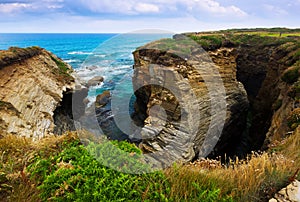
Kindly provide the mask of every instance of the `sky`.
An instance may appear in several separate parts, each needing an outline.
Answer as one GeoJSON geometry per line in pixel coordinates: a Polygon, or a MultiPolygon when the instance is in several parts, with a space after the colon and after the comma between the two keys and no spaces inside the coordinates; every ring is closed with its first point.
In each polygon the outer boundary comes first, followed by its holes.
{"type": "Polygon", "coordinates": [[[207,31],[234,28],[277,27],[300,28],[300,0],[0,0],[0,33],[124,33],[137,30],[152,29],[159,29],[177,33],[195,31],[207,31]]]}

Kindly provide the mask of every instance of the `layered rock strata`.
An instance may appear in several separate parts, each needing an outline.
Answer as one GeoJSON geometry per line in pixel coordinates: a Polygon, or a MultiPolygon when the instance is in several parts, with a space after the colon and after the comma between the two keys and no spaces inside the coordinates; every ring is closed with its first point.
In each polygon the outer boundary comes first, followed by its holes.
{"type": "Polygon", "coordinates": [[[236,140],[240,138],[240,131],[242,131],[246,123],[246,117],[248,109],[248,101],[246,92],[243,86],[236,78],[236,53],[234,49],[230,48],[222,48],[208,53],[208,55],[197,46],[190,47],[193,57],[188,58],[180,53],[160,49],[157,45],[166,43],[160,40],[157,44],[153,43],[140,48],[134,52],[134,61],[135,59],[133,82],[136,98],[134,121],[142,127],[141,134],[142,132],[140,146],[145,153],[152,154],[150,160],[161,165],[167,165],[175,160],[187,162],[198,156],[207,156],[210,152],[219,153],[223,152],[235,146],[236,140]],[[225,104],[223,107],[217,103],[212,103],[219,95],[224,96],[224,100],[225,104]],[[209,138],[218,140],[205,142],[209,138]],[[222,136],[214,137],[218,132],[222,136]],[[224,129],[219,126],[224,124],[224,129]],[[215,81],[221,81],[221,83],[215,83],[215,81]],[[217,71],[208,71],[214,69],[217,71]]]}
{"type": "MultiPolygon", "coordinates": [[[[41,48],[35,47],[25,49],[17,48],[11,48],[6,51],[0,51],[0,127],[3,133],[7,133],[39,139],[53,132],[56,126],[54,118],[56,109],[61,105],[63,105],[63,101],[67,95],[72,93],[75,89],[75,85],[74,77],[71,76],[72,70],[70,66],[51,53],[41,48]]],[[[73,106],[68,107],[72,109],[73,106]]],[[[69,129],[71,127],[65,127],[69,129]]]]}

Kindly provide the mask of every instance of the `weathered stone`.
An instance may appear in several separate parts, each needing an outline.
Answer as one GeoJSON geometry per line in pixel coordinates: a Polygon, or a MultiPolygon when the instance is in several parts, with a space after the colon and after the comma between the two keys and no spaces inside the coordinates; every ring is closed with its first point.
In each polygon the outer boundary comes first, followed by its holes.
{"type": "Polygon", "coordinates": [[[109,91],[104,91],[104,92],[96,97],[96,105],[97,107],[101,107],[107,104],[109,104],[107,103],[111,100],[110,99],[111,96],[109,91]]]}
{"type": "Polygon", "coordinates": [[[101,76],[97,76],[95,77],[94,77],[87,82],[87,86],[89,87],[99,85],[104,81],[104,78],[101,76]]]}
{"type": "MultiPolygon", "coordinates": [[[[215,75],[209,73],[208,69],[213,68],[208,58],[202,57],[203,52],[199,51],[199,54],[194,57],[189,59],[179,57],[175,54],[165,52],[158,49],[152,48],[146,45],[134,52],[134,58],[135,60],[133,82],[136,97],[135,114],[134,118],[137,123],[143,122],[144,128],[153,128],[154,132],[156,127],[153,123],[153,116],[149,115],[149,110],[156,105],[163,107],[167,116],[166,120],[161,119],[160,116],[154,118],[160,119],[161,124],[166,122],[164,130],[157,128],[159,132],[150,138],[145,138],[141,140],[140,147],[147,153],[153,153],[156,151],[163,151],[161,155],[152,155],[149,161],[160,166],[167,165],[176,159],[185,162],[189,161],[197,156],[201,156],[205,151],[211,149],[202,147],[209,127],[217,130],[220,123],[212,123],[210,126],[211,120],[217,115],[211,113],[215,106],[211,106],[212,98],[222,92],[217,83],[210,92],[205,82],[210,82],[214,80],[215,75]],[[190,136],[190,130],[195,131],[194,137],[190,136]],[[202,69],[201,75],[197,70],[202,69]],[[148,85],[154,82],[157,85],[148,85]]],[[[242,131],[245,126],[248,107],[248,101],[246,92],[243,87],[243,85],[236,80],[236,55],[234,49],[227,48],[223,48],[209,53],[213,61],[216,65],[218,69],[226,91],[226,97],[227,107],[225,117],[225,126],[221,138],[214,150],[215,154],[224,151],[233,146],[233,145],[239,137],[239,131],[242,131]]]]}
{"type": "Polygon", "coordinates": [[[115,122],[113,112],[112,114],[111,107],[111,98],[110,91],[104,91],[103,93],[98,95],[96,99],[96,102],[94,103],[86,109],[84,116],[81,117],[77,120],[83,128],[87,129],[92,132],[96,135],[104,135],[113,140],[123,140],[127,139],[127,136],[120,130],[119,129],[115,122]]]}
{"type": "MultiPolygon", "coordinates": [[[[54,55],[41,48],[34,48],[32,54],[30,49],[14,49],[14,53],[18,58],[18,62],[6,62],[0,69],[0,127],[4,132],[38,139],[48,134],[53,132],[55,126],[53,118],[54,112],[59,105],[63,98],[64,93],[75,88],[74,77],[69,74],[72,70],[70,66],[64,63],[69,70],[63,73],[57,63],[62,61],[54,55]]],[[[0,51],[0,57],[13,54],[9,51],[0,51]]]]}
{"type": "Polygon", "coordinates": [[[293,202],[300,202],[300,182],[296,180],[290,184],[285,188],[284,188],[277,193],[274,198],[270,199],[269,202],[286,202],[284,201],[293,202]]]}

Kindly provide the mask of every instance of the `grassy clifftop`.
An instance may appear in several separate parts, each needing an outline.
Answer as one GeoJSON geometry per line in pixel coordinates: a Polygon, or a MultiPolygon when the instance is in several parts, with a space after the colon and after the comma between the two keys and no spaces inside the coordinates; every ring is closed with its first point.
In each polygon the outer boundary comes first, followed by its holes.
{"type": "MultiPolygon", "coordinates": [[[[296,42],[299,48],[300,44],[299,40],[300,38],[300,29],[291,30],[289,29],[280,28],[276,29],[239,29],[227,30],[215,32],[200,32],[190,33],[184,34],[191,38],[200,44],[206,50],[213,50],[222,47],[237,47],[240,45],[245,45],[250,44],[253,46],[272,45],[276,45],[283,44],[289,42],[296,42]]],[[[300,55],[300,48],[298,50],[300,55]]]]}
{"type": "Polygon", "coordinates": [[[11,64],[30,58],[36,55],[40,54],[43,49],[39,47],[35,47],[36,46],[32,47],[24,48],[12,47],[7,50],[0,50],[0,69],[11,64]]]}

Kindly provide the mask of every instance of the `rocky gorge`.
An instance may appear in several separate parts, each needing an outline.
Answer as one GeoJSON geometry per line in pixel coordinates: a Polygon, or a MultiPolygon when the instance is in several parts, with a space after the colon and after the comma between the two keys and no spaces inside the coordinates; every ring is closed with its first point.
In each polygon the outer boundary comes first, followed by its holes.
{"type": "MultiPolygon", "coordinates": [[[[271,37],[254,34],[236,34],[229,31],[213,33],[190,33],[182,35],[176,35],[171,39],[165,39],[150,43],[134,51],[134,72],[132,80],[135,92],[134,111],[132,118],[138,130],[133,134],[120,138],[124,133],[117,128],[111,106],[111,93],[107,91],[97,97],[95,104],[87,107],[86,97],[88,93],[88,88],[103,82],[103,77],[97,77],[88,82],[80,82],[70,66],[53,54],[39,47],[34,47],[22,49],[13,47],[6,51],[0,51],[0,139],[8,135],[28,137],[38,140],[53,134],[60,135],[75,129],[74,121],[82,120],[89,126],[94,125],[93,130],[100,126],[104,133],[112,139],[126,139],[136,144],[147,156],[146,160],[159,167],[167,167],[175,161],[186,163],[193,162],[204,164],[209,163],[203,157],[215,158],[219,156],[244,157],[251,151],[264,150],[271,154],[276,153],[275,146],[281,145],[283,138],[293,142],[288,145],[297,145],[298,138],[293,141],[288,138],[298,134],[300,121],[299,99],[300,93],[299,86],[300,54],[299,37],[271,37]]],[[[274,197],[273,201],[289,200],[287,198],[297,199],[297,172],[288,180],[293,184],[276,195],[268,195],[268,199],[274,197]],[[292,191],[296,195],[291,196],[292,191]]],[[[270,155],[271,160],[279,157],[270,155]]],[[[290,169],[294,172],[297,164],[290,169]]],[[[297,160],[300,155],[294,154],[297,160]]],[[[230,170],[223,170],[224,174],[230,170]]],[[[200,167],[195,166],[196,171],[200,167]]],[[[239,169],[244,170],[243,165],[239,169]]]]}
{"type": "MultiPolygon", "coordinates": [[[[292,130],[288,125],[292,126],[288,121],[292,113],[297,111],[297,98],[288,96],[288,92],[295,91],[297,84],[283,79],[288,74],[294,70],[298,79],[299,59],[299,44],[299,38],[282,39],[278,38],[274,40],[267,37],[253,36],[214,35],[204,36],[200,34],[187,34],[187,36],[202,44],[212,61],[217,67],[223,82],[226,93],[226,118],[221,136],[210,156],[216,156],[224,154],[241,156],[250,151],[265,148],[271,143],[282,138],[292,130]]],[[[218,113],[210,114],[212,100],[208,92],[204,77],[210,77],[214,75],[199,75],[196,62],[172,53],[172,49],[176,48],[173,44],[179,44],[186,37],[177,35],[173,40],[163,40],[152,43],[140,48],[134,52],[135,63],[134,68],[133,84],[137,86],[144,86],[149,78],[157,80],[163,85],[149,85],[142,88],[135,87],[135,94],[137,98],[135,107],[138,123],[155,131],[155,127],[151,120],[150,110],[152,106],[159,104],[163,107],[168,116],[165,128],[152,137],[141,141],[140,146],[146,152],[163,151],[167,153],[172,150],[172,155],[176,155],[183,161],[188,161],[203,156],[201,149],[208,128],[213,126],[209,125],[212,117],[218,113]],[[177,87],[177,92],[184,92],[181,96],[188,100],[194,99],[181,83],[187,81],[195,93],[200,109],[187,113],[199,113],[202,119],[189,121],[194,125],[199,126],[199,130],[193,139],[187,139],[186,135],[176,126],[180,121],[180,108],[178,100],[170,91],[164,87],[171,83],[177,87]],[[165,146],[174,143],[176,140],[176,149],[165,146]]],[[[157,117],[156,122],[164,122],[163,118],[157,117]]],[[[166,164],[167,158],[158,158],[166,164]]],[[[220,90],[217,86],[214,91],[220,90]]],[[[212,68],[208,64],[206,68],[212,68]]]]}
{"type": "MultiPolygon", "coordinates": [[[[276,40],[265,37],[243,35],[239,36],[226,34],[210,35],[202,35],[198,33],[191,33],[180,36],[176,34],[172,40],[163,40],[151,43],[138,49],[133,53],[135,62],[133,80],[136,98],[133,117],[135,124],[152,134],[152,137],[131,138],[147,153],[158,151],[172,150],[169,157],[159,158],[166,162],[174,156],[185,163],[199,157],[208,156],[214,157],[224,154],[241,156],[250,151],[260,149],[282,138],[297,126],[298,93],[299,43],[299,38],[275,38],[276,40]],[[195,57],[187,59],[184,55],[187,52],[171,52],[179,48],[173,45],[179,44],[187,38],[191,39],[202,46],[204,50],[193,47],[188,47],[195,57]],[[222,121],[224,126],[221,130],[216,145],[212,145],[208,153],[203,146],[208,128],[217,132],[222,121]],[[224,92],[220,92],[222,87],[210,88],[209,83],[210,78],[214,78],[211,72],[200,72],[198,67],[204,69],[208,67],[216,69],[222,82],[224,92]],[[224,95],[223,115],[219,112],[222,106],[212,106],[212,96],[224,95]],[[166,116],[151,117],[150,112],[152,107],[157,105],[162,107],[166,116]],[[197,131],[192,138],[186,134],[189,129],[179,125],[191,127],[193,131],[197,131]],[[196,116],[185,119],[182,115],[183,110],[187,114],[196,114],[196,116]],[[224,120],[216,119],[217,123],[211,123],[214,118],[222,115],[224,120]],[[155,81],[157,85],[147,85],[149,78],[155,81]],[[213,95],[210,91],[215,91],[220,94],[213,95]],[[189,108],[184,108],[181,104],[186,104],[189,108]],[[168,89],[171,85],[173,92],[168,89]],[[174,144],[172,149],[167,147],[174,144]],[[218,107],[219,111],[213,109],[218,107]]],[[[24,49],[14,48],[1,52],[1,128],[4,132],[38,139],[53,133],[60,134],[68,130],[75,130],[73,120],[84,114],[86,104],[84,99],[87,95],[88,89],[79,83],[72,72],[71,67],[52,54],[43,49],[36,47],[24,49]],[[73,95],[78,97],[74,103],[73,95]],[[79,106],[74,109],[72,105],[79,106]]],[[[95,105],[98,122],[107,134],[113,131],[117,134],[123,134],[118,129],[114,130],[108,129],[115,125],[110,110],[110,97],[108,91],[98,98],[95,105]]],[[[102,82],[104,78],[98,77],[87,86],[102,82]]],[[[159,108],[153,108],[152,113],[159,113],[159,108]]]]}

